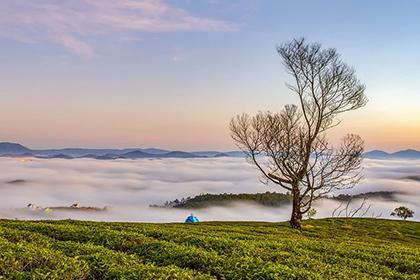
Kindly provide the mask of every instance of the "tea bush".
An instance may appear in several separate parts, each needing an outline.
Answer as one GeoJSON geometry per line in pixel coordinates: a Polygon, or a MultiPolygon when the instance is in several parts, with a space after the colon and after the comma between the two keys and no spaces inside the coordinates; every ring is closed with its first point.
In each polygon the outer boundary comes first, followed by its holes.
{"type": "Polygon", "coordinates": [[[240,222],[215,222],[192,224],[107,223],[65,220],[61,221],[22,221],[0,220],[0,279],[420,279],[420,223],[372,219],[321,219],[303,221],[303,231],[292,230],[284,223],[240,222]]]}

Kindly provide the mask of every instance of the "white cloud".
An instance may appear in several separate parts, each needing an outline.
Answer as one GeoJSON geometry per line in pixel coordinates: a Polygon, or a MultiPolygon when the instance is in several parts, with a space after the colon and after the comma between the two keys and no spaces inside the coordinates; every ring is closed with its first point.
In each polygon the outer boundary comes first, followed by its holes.
{"type": "Polygon", "coordinates": [[[228,31],[234,29],[232,24],[226,21],[195,16],[183,9],[168,4],[161,0],[85,0],[65,1],[43,0],[36,1],[16,0],[2,0],[0,4],[0,36],[14,39],[25,43],[50,42],[58,44],[75,53],[85,56],[94,56],[94,48],[88,43],[93,38],[102,38],[121,39],[129,37],[133,38],[135,32],[167,32],[190,31],[228,31]]]}
{"type": "MultiPolygon", "coordinates": [[[[106,161],[86,159],[63,160],[59,159],[41,160],[22,162],[16,159],[0,158],[0,218],[26,218],[61,219],[66,218],[100,220],[170,222],[182,221],[190,210],[148,208],[149,204],[162,204],[166,201],[206,193],[250,193],[281,190],[274,186],[265,186],[259,182],[257,170],[242,159],[232,158],[197,159],[131,160],[106,161]],[[64,206],[78,203],[82,205],[102,207],[109,206],[109,211],[96,213],[69,213],[58,212],[47,214],[27,211],[25,207],[29,202],[42,206],[64,206]],[[22,184],[9,184],[5,182],[23,178],[28,183],[22,184]]],[[[372,207],[369,215],[382,213],[384,218],[390,218],[389,213],[402,203],[415,211],[416,220],[420,220],[420,182],[403,179],[408,176],[420,174],[420,161],[387,161],[365,160],[366,179],[359,185],[348,192],[355,193],[384,190],[404,192],[399,196],[400,202],[381,201],[377,200],[368,202],[372,207]]],[[[249,220],[272,221],[287,220],[290,213],[289,207],[277,208],[269,208],[251,204],[239,204],[229,207],[215,207],[193,211],[203,220],[249,220]]],[[[315,207],[318,211],[317,217],[330,216],[334,208],[338,206],[338,202],[328,200],[317,202],[315,207]]],[[[351,207],[356,208],[359,202],[355,201],[351,207]]]]}

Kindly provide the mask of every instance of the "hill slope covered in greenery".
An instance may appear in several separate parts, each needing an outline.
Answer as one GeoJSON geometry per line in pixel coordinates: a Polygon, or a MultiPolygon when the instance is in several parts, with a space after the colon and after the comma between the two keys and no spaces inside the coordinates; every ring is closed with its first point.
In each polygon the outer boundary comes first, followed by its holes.
{"type": "Polygon", "coordinates": [[[323,219],[303,221],[303,232],[293,230],[285,223],[241,222],[215,222],[191,224],[106,223],[75,221],[22,221],[0,220],[0,279],[268,279],[420,279],[420,223],[372,219],[323,219]]]}
{"type": "MultiPolygon", "coordinates": [[[[263,193],[247,193],[235,194],[231,193],[213,194],[201,194],[194,197],[189,197],[180,199],[176,199],[172,201],[167,201],[162,205],[149,205],[152,207],[195,209],[216,206],[227,206],[231,203],[236,202],[252,202],[261,205],[261,206],[276,207],[288,205],[292,202],[292,195],[288,193],[267,192],[263,193]]],[[[342,201],[348,201],[354,199],[378,199],[390,201],[397,201],[395,196],[398,192],[381,191],[376,192],[370,192],[352,195],[345,194],[329,197],[324,197],[324,199],[330,199],[342,201]]]]}

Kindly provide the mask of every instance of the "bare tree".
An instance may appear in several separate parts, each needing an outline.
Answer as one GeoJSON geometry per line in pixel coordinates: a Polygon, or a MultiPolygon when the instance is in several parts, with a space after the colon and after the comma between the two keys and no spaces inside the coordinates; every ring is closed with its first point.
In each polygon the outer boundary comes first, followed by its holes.
{"type": "Polygon", "coordinates": [[[298,96],[298,105],[286,105],[283,110],[277,113],[267,112],[260,112],[254,116],[243,114],[232,118],[230,125],[231,135],[240,149],[245,152],[248,158],[261,172],[266,182],[274,183],[291,192],[293,199],[292,213],[290,223],[292,227],[300,229],[300,222],[303,214],[309,211],[314,200],[334,190],[353,187],[360,179],[361,163],[364,144],[359,136],[351,134],[344,137],[340,147],[334,149],[327,141],[326,132],[340,123],[337,116],[345,112],[357,109],[365,105],[367,100],[364,94],[365,86],[357,79],[354,69],[343,62],[335,49],[323,49],[319,43],[308,43],[302,38],[280,45],[277,50],[293,82],[287,85],[290,90],[298,96]]]}
{"type": "Polygon", "coordinates": [[[358,217],[364,217],[368,213],[371,208],[372,205],[370,204],[366,207],[367,198],[364,198],[358,207],[351,209],[349,207],[352,202],[352,198],[348,199],[344,207],[342,209],[343,203],[342,201],[339,205],[339,206],[334,209],[330,217],[340,217],[342,213],[343,214],[345,214],[343,216],[347,218],[350,217],[355,217],[357,213],[360,213],[358,217]],[[335,216],[335,212],[336,214],[338,210],[339,211],[337,215],[335,216]],[[362,211],[364,212],[360,212],[361,211],[362,211]]]}

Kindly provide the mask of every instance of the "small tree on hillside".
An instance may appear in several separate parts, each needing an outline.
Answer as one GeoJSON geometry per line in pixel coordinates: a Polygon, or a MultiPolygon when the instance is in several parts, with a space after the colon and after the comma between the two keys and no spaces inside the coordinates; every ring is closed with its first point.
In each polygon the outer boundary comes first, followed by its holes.
{"type": "Polygon", "coordinates": [[[303,214],[308,212],[314,200],[334,190],[353,187],[360,179],[361,163],[364,144],[359,136],[351,134],[344,137],[341,146],[335,149],[329,145],[326,136],[326,132],[340,123],[337,116],[344,112],[357,109],[365,105],[367,100],[364,94],[365,86],[357,79],[354,69],[343,62],[335,49],[323,49],[319,43],[308,43],[303,39],[294,39],[293,41],[280,45],[277,50],[282,59],[287,71],[294,81],[286,86],[298,96],[298,105],[286,105],[284,109],[278,113],[266,112],[261,112],[252,117],[247,114],[239,115],[231,119],[230,128],[232,137],[240,149],[245,152],[248,158],[261,172],[266,182],[271,182],[291,192],[293,199],[290,223],[293,228],[301,229],[300,222],[303,214]]]}
{"type": "Polygon", "coordinates": [[[309,219],[312,219],[317,213],[316,209],[312,208],[308,210],[306,214],[309,219]]]}
{"type": "Polygon", "coordinates": [[[397,216],[405,220],[408,218],[409,218],[413,217],[414,213],[414,211],[404,206],[400,206],[400,207],[394,209],[394,212],[391,213],[391,216],[397,216]]]}

